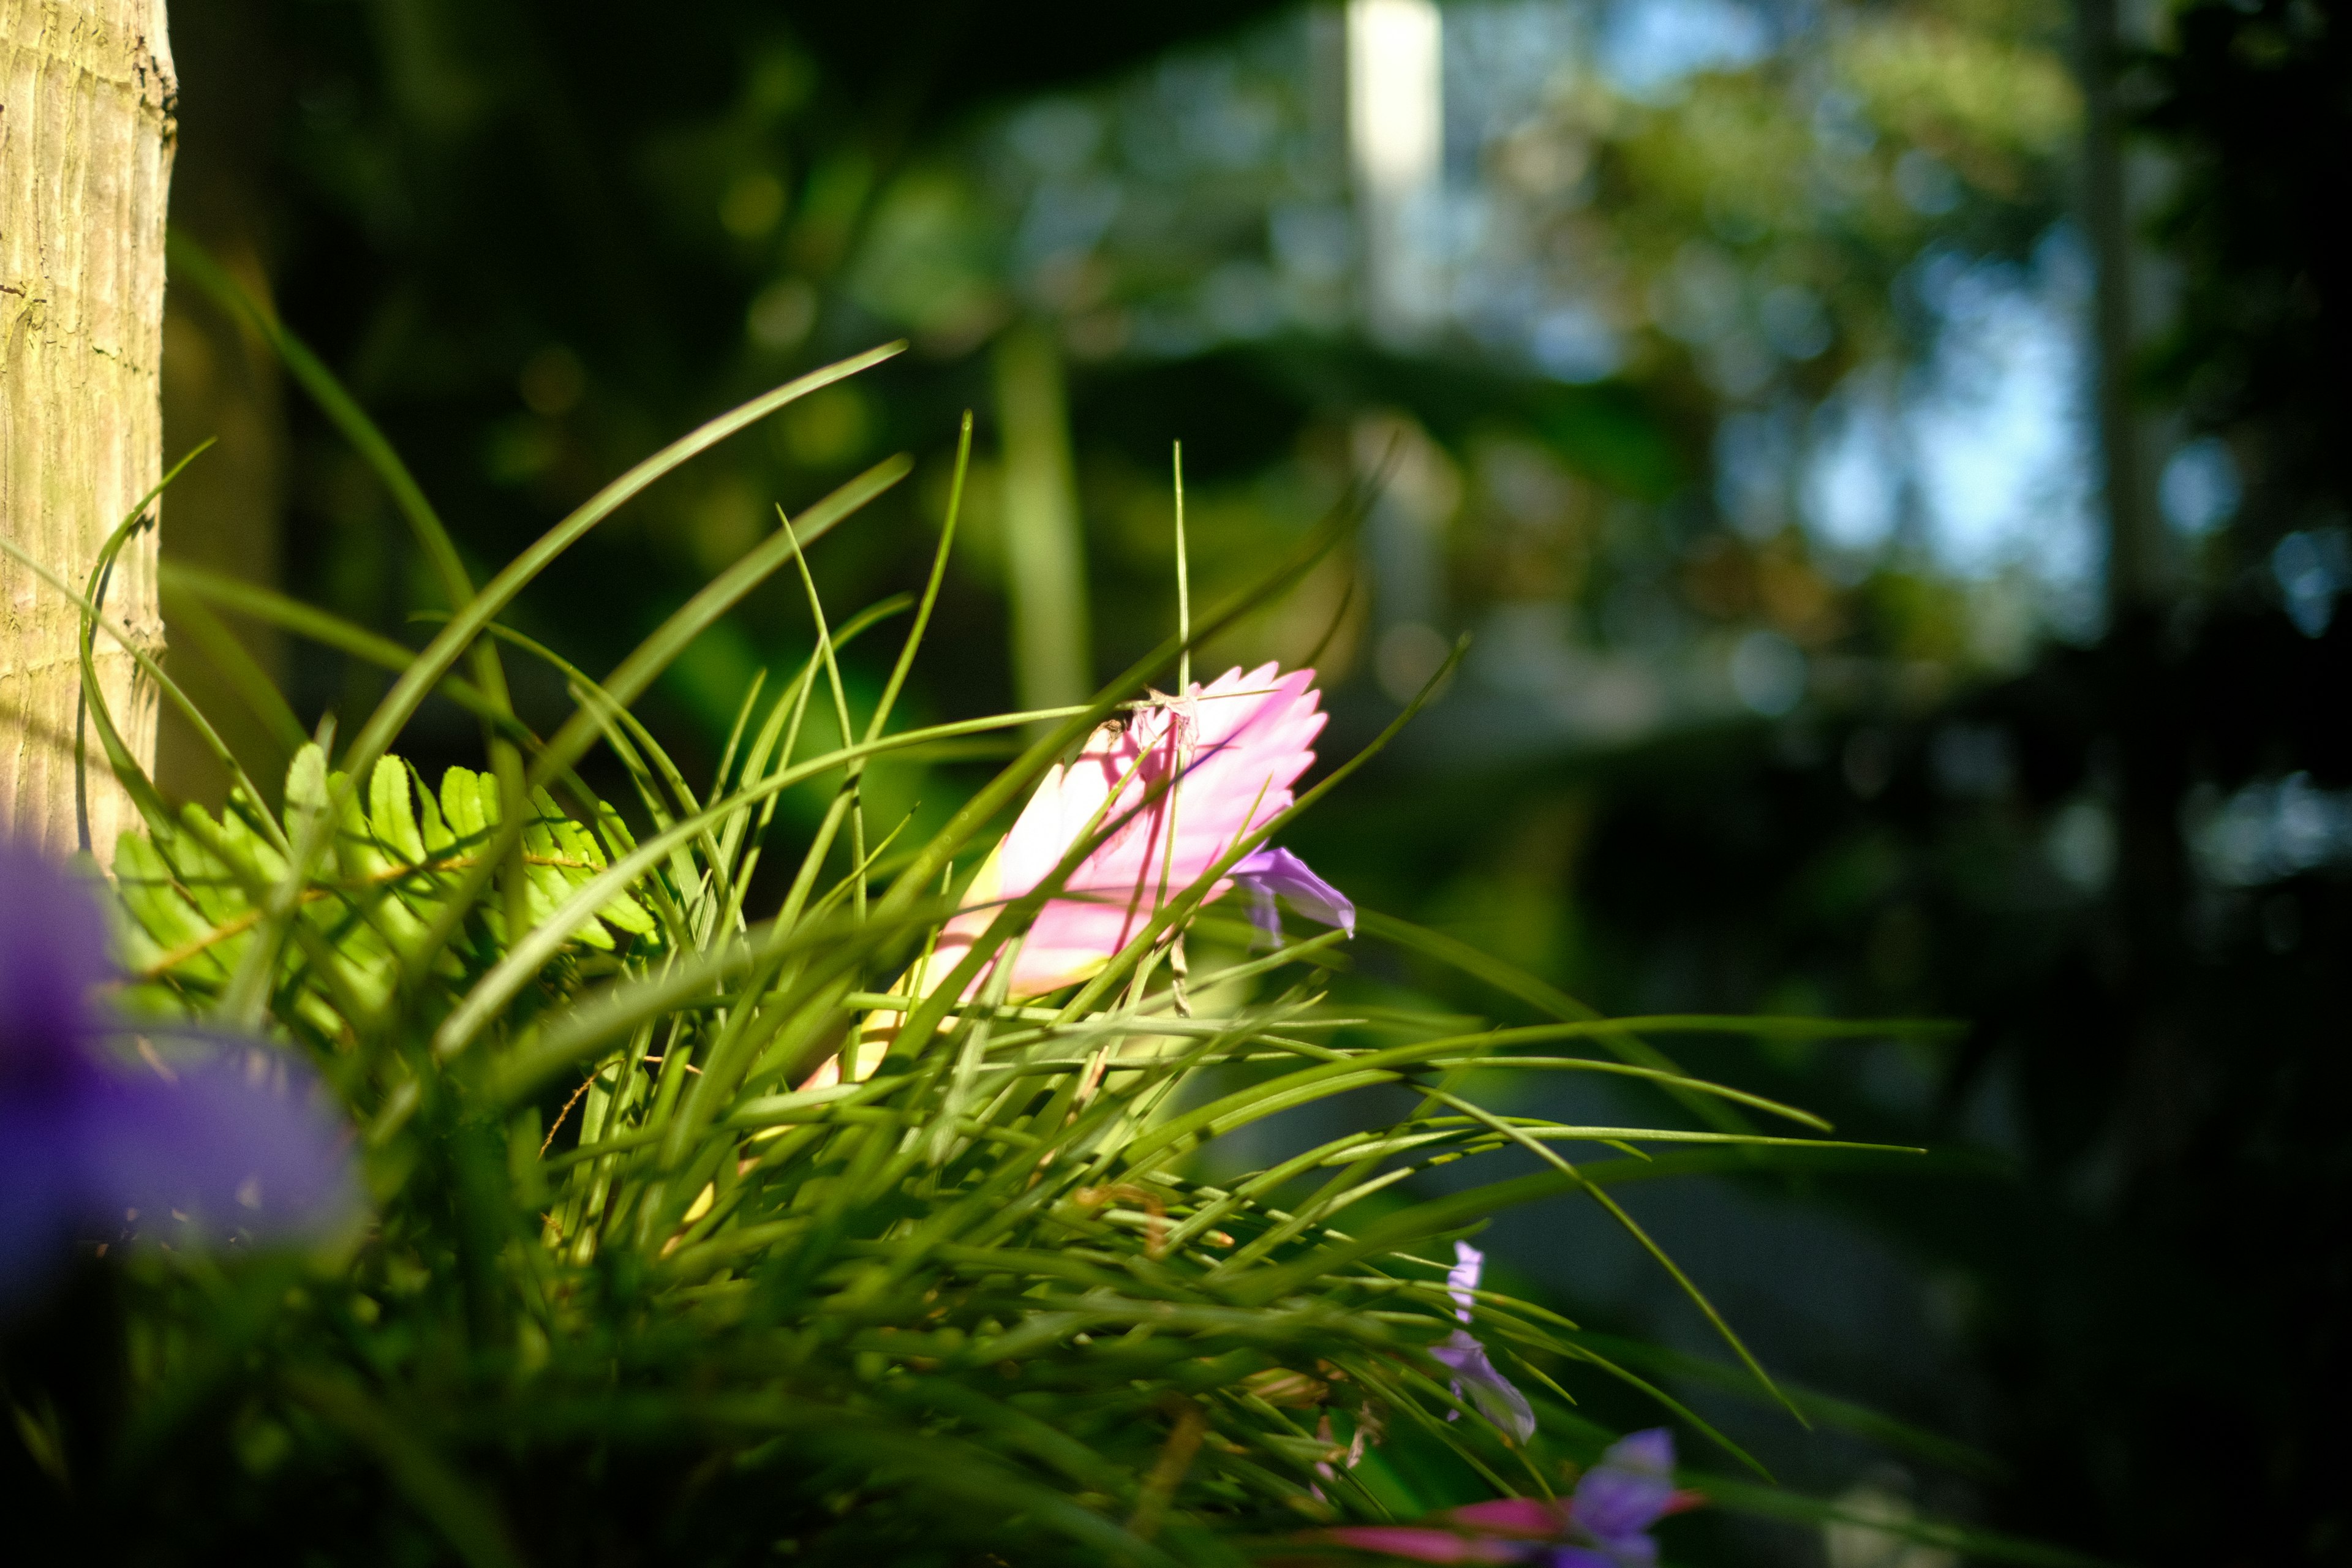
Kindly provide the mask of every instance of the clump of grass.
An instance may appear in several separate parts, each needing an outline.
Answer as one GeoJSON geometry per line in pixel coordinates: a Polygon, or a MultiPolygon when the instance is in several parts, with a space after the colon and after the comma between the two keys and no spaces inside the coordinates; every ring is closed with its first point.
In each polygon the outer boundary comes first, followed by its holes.
{"type": "MultiPolygon", "coordinates": [[[[954,909],[955,867],[1055,760],[1202,641],[1297,579],[1352,523],[1344,507],[1252,592],[1204,614],[1081,707],[893,729],[953,542],[952,505],[924,592],[831,623],[811,584],[816,638],[772,699],[751,692],[714,776],[694,788],[629,708],[688,642],[752,589],[908,472],[892,458],[811,506],[696,595],[600,681],[499,624],[498,616],[562,549],[695,452],[894,351],[857,355],[758,398],[639,463],[478,587],[398,458],[310,355],[233,292],[380,472],[443,581],[449,612],[420,652],[258,590],[183,570],[171,585],[385,666],[394,683],[357,733],[301,743],[275,816],[244,774],[222,814],[171,809],[122,749],[90,681],[96,723],[147,821],[115,863],[131,1006],[260,1027],[317,1066],[353,1124],[374,1221],[347,1257],[226,1259],[139,1251],[98,1284],[97,1381],[78,1405],[11,1394],[91,1540],[121,1549],[358,1563],[1226,1563],[1282,1551],[1316,1522],[1388,1520],[1419,1502],[1384,1454],[1434,1452],[1494,1492],[1548,1496],[1610,1436],[1573,1410],[1572,1384],[1595,1376],[1645,1388],[1692,1430],[1707,1430],[1601,1343],[1536,1304],[1482,1293],[1475,1331],[1545,1418],[1522,1444],[1476,1413],[1428,1352],[1456,1327],[1441,1248],[1509,1204],[1580,1192],[1642,1235],[1607,1191],[1666,1142],[1686,1166],[1832,1145],[1810,1114],[1685,1075],[1650,1040],[1671,1032],[1884,1033],[1890,1026],[1730,1018],[1608,1019],[1448,939],[1368,912],[1365,931],[1510,990],[1552,1021],[1504,1030],[1345,1005],[1339,932],[1255,955],[1204,899],[1222,866],[1183,890],[1086,987],[1023,1004],[884,990],[954,909]],[[891,751],[1042,725],[1035,741],[927,838],[866,815],[862,770],[891,751]],[[1585,1127],[1492,1110],[1465,1087],[1470,1074],[1607,1074],[1654,1087],[1698,1127],[1585,1127]],[[1198,1150],[1286,1110],[1387,1085],[1410,1090],[1412,1109],[1241,1175],[1207,1179],[1198,1150]],[[426,779],[391,749],[432,692],[480,717],[486,766],[426,779]],[[750,896],[783,791],[831,792],[772,910],[750,896]],[[545,736],[512,710],[502,661],[517,655],[554,664],[574,706],[545,736]],[[864,1081],[796,1087],[868,1015],[902,1020],[882,1067],[864,1081]],[[835,656],[908,616],[898,657],[873,712],[850,711],[835,656]],[[1503,1150],[1531,1156],[1533,1173],[1444,1196],[1414,1196],[1411,1177],[1433,1164],[1503,1150]],[[630,811],[596,797],[575,770],[601,744],[631,781],[630,811]],[[1197,1010],[1177,1006],[1162,960],[1189,930],[1197,1010]]],[[[1006,907],[965,962],[977,973],[1021,933],[1052,884],[1006,907]]],[[[249,670],[240,683],[281,733],[293,719],[249,670]]],[[[1294,810],[1342,782],[1362,757],[1341,763],[1294,810]]],[[[1758,1389],[1780,1396],[1717,1317],[1758,1389]]]]}

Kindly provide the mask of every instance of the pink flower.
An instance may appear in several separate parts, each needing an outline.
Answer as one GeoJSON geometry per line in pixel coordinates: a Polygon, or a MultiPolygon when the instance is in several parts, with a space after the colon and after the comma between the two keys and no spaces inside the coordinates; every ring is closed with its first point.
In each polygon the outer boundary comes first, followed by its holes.
{"type": "MultiPolygon", "coordinates": [[[[1069,763],[1050,768],[1010,831],[976,873],[931,954],[910,970],[897,990],[921,996],[946,981],[1006,903],[1031,892],[1055,873],[1074,845],[1101,838],[1028,925],[1006,985],[1008,1000],[1029,998],[1093,978],[1141,931],[1166,902],[1192,886],[1239,841],[1293,805],[1295,784],[1315,759],[1311,744],[1326,721],[1311,668],[1287,673],[1269,663],[1245,673],[1237,668],[1176,698],[1160,698],[1099,727],[1069,763]]],[[[1353,906],[1287,852],[1259,850],[1213,884],[1203,902],[1221,897],[1239,883],[1253,892],[1262,927],[1278,892],[1310,917],[1353,929],[1353,906]]],[[[868,1043],[887,1034],[889,1022],[875,1018],[866,1030],[868,1043]]],[[[985,968],[963,994],[976,995],[989,978],[985,968]]],[[[810,1087],[835,1080],[822,1068],[810,1087]]]]}
{"type": "Polygon", "coordinates": [[[1433,1563],[1507,1563],[1521,1561],[1517,1542],[1465,1535],[1451,1530],[1402,1526],[1357,1526],[1323,1531],[1317,1539],[1384,1555],[1433,1563]]]}
{"type": "MultiPolygon", "coordinates": [[[[1162,904],[1192,885],[1240,838],[1291,805],[1295,783],[1315,759],[1310,744],[1325,723],[1310,669],[1283,675],[1271,663],[1245,674],[1237,668],[1177,699],[1150,705],[1099,727],[1069,765],[1051,768],[1013,827],[973,879],[918,981],[937,984],[961,962],[1004,902],[1030,892],[1055,871],[1076,841],[1110,830],[1031,923],[1006,992],[1013,999],[1034,996],[1093,977],[1143,929],[1162,904]]],[[[1213,900],[1233,886],[1227,878],[1209,891],[1213,900]]]]}

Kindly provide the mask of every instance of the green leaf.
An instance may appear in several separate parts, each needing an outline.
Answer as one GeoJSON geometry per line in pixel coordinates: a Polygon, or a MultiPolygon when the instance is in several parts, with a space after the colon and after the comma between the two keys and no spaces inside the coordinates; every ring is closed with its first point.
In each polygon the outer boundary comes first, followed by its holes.
{"type": "Polygon", "coordinates": [[[370,781],[370,823],[376,838],[404,864],[416,865],[427,859],[427,850],[412,805],[409,768],[399,760],[388,756],[378,761],[370,781]]]}
{"type": "Polygon", "coordinates": [[[421,777],[412,764],[407,767],[421,820],[421,841],[428,856],[435,858],[446,856],[453,850],[457,838],[445,819],[440,805],[434,794],[424,786],[421,777]]]}
{"type": "Polygon", "coordinates": [[[325,810],[328,805],[328,773],[325,754],[320,746],[314,742],[305,744],[295,755],[289,767],[284,795],[285,820],[289,835],[299,841],[307,816],[325,810]]]}
{"type": "MultiPolygon", "coordinates": [[[[442,814],[458,842],[472,845],[486,837],[488,822],[483,803],[483,776],[459,766],[452,766],[445,772],[440,788],[442,814]]],[[[495,781],[490,781],[491,811],[496,811],[495,781]]]]}
{"type": "Polygon", "coordinates": [[[121,903],[154,950],[140,967],[147,969],[163,968],[168,955],[193,949],[170,967],[212,985],[226,984],[233,956],[204,944],[214,933],[216,923],[185,896],[177,885],[176,872],[146,835],[130,833],[118,839],[114,863],[115,886],[121,903]]]}

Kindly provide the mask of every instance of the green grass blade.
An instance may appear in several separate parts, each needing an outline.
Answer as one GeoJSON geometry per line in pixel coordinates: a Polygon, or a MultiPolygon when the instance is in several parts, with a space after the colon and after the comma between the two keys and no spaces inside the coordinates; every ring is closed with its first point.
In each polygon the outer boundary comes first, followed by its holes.
{"type": "Polygon", "coordinates": [[[769,670],[762,668],[758,671],[739,707],[712,778],[711,793],[714,799],[725,791],[738,751],[740,746],[767,681],[769,670]]]}
{"type": "MultiPolygon", "coordinates": [[[[1597,1010],[1523,970],[1451,936],[1370,910],[1359,908],[1358,928],[1454,968],[1563,1021],[1588,1021],[1602,1016],[1597,1010]]],[[[1685,1077],[1688,1074],[1673,1059],[1632,1034],[1621,1032],[1603,1037],[1604,1045],[1625,1060],[1685,1077]]],[[[1747,1123],[1735,1110],[1718,1100],[1670,1089],[1670,1096],[1720,1131],[1747,1131],[1747,1123]]]]}
{"type": "Polygon", "coordinates": [[[1177,678],[1177,690],[1180,696],[1190,691],[1192,685],[1192,651],[1189,561],[1185,525],[1185,501],[1181,443],[1177,441],[1172,449],[1172,474],[1174,513],[1174,551],[1178,611],[1178,637],[1181,647],[1177,678]]]}
{"type": "Polygon", "coordinates": [[[970,462],[973,421],[969,409],[962,416],[948,507],[940,539],[917,613],[869,723],[866,740],[877,738],[892,712],[926,633],[941,587],[959,521],[970,462]]]}
{"type": "MultiPolygon", "coordinates": [[[[1846,1432],[1912,1458],[1981,1481],[1998,1482],[2007,1479],[2007,1467],[1982,1450],[1845,1400],[1784,1381],[1781,1388],[1822,1426],[1846,1432]]],[[[1685,1352],[1588,1331],[1579,1331],[1579,1342],[1601,1351],[1620,1363],[1650,1369],[1656,1374],[1725,1393],[1753,1394],[1754,1383],[1739,1370],[1685,1352]]]]}
{"type": "Polygon", "coordinates": [[[168,621],[191,637],[200,651],[279,747],[281,766],[308,739],[308,735],[268,675],[201,595],[178,588],[173,575],[159,572],[159,585],[168,621]]]}
{"type": "Polygon", "coordinates": [[[1968,1561],[2017,1563],[2025,1568],[2113,1568],[2102,1559],[2008,1534],[1922,1519],[1897,1521],[1856,1512],[1837,1502],[1723,1477],[1692,1474],[1686,1479],[1715,1504],[1733,1511],[1781,1521],[1818,1526],[1835,1523],[1853,1524],[1955,1554],[1968,1561]]]}
{"type": "Polygon", "coordinates": [[[317,355],[186,232],[174,227],[168,233],[168,261],[263,340],[383,484],[420,544],[451,606],[464,605],[475,589],[447,530],[393,446],[317,355]]]}

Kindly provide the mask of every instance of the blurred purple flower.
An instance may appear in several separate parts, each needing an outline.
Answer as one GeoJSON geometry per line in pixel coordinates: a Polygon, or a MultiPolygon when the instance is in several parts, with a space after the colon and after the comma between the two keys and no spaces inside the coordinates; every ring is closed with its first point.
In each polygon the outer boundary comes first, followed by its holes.
{"type": "Polygon", "coordinates": [[[1419,1562],[1520,1564],[1532,1568],[1649,1568],[1656,1563],[1657,1547],[1647,1532],[1661,1516],[1696,1506],[1702,1500],[1696,1494],[1675,1489],[1671,1474],[1675,1456],[1671,1434],[1661,1427],[1633,1434],[1613,1445],[1565,1500],[1505,1499],[1459,1508],[1414,1526],[1344,1527],[1319,1532],[1314,1539],[1419,1562]]]}
{"type": "Polygon", "coordinates": [[[1233,868],[1232,879],[1250,896],[1252,920],[1269,943],[1279,945],[1282,934],[1276,896],[1287,899],[1301,915],[1325,925],[1341,928],[1352,938],[1356,930],[1353,902],[1310,869],[1296,853],[1277,847],[1260,847],[1244,858],[1233,868]]]}
{"type": "Polygon", "coordinates": [[[1610,1447],[1600,1463],[1585,1473],[1575,1489],[1571,1508],[1573,1530],[1599,1551],[1583,1563],[1559,1561],[1555,1568],[1600,1568],[1604,1563],[1645,1564],[1655,1562],[1656,1548],[1647,1532],[1658,1519],[1674,1509],[1679,1498],[1672,1476],[1675,1456],[1672,1434],[1664,1427],[1633,1433],[1610,1447]]]}
{"type": "MultiPolygon", "coordinates": [[[[1538,1422],[1526,1396],[1494,1367],[1482,1343],[1463,1327],[1430,1349],[1432,1356],[1456,1374],[1452,1389],[1458,1399],[1466,1392],[1473,1405],[1486,1418],[1524,1444],[1534,1435],[1538,1422]]],[[[1483,1273],[1484,1254],[1464,1242],[1455,1243],[1457,1262],[1448,1274],[1448,1289],[1454,1300],[1458,1318],[1465,1325],[1472,1321],[1475,1295],[1483,1273]]]]}
{"type": "Polygon", "coordinates": [[[1447,1290],[1454,1304],[1457,1317],[1465,1323],[1471,1321],[1475,1311],[1475,1295],[1480,1287],[1485,1259],[1483,1252],[1464,1242],[1455,1243],[1456,1263],[1448,1272],[1447,1290]]]}
{"type": "Polygon", "coordinates": [[[174,1240],[325,1238],[356,1216],[359,1197],[343,1127],[314,1100],[310,1076],[283,1051],[256,1041],[120,1023],[89,994],[109,974],[105,922],[91,891],[26,847],[0,842],[0,1300],[21,1291],[46,1271],[73,1236],[169,1232],[174,1240]],[[195,1042],[199,1049],[171,1060],[147,1047],[137,1064],[117,1059],[102,1042],[132,1030],[195,1042]]]}

